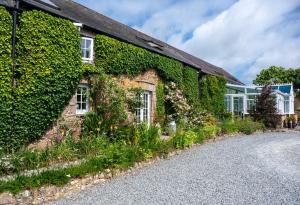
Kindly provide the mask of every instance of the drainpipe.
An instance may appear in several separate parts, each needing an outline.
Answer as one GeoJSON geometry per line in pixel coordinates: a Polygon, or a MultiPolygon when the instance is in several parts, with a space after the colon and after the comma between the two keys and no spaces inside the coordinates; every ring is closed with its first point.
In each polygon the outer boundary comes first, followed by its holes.
{"type": "MultiPolygon", "coordinates": [[[[19,0],[15,0],[15,5],[13,9],[13,21],[12,40],[12,62],[13,60],[12,65],[12,97],[14,101],[15,97],[15,94],[16,80],[19,76],[16,71],[16,32],[17,28],[18,14],[20,6],[19,4],[20,2],[19,0]]],[[[15,134],[15,124],[14,120],[15,110],[15,104],[13,101],[12,105],[12,119],[11,134],[12,138],[15,134]]]]}
{"type": "Polygon", "coordinates": [[[18,18],[19,6],[20,1],[18,0],[15,1],[15,6],[13,12],[13,22],[12,39],[12,58],[13,62],[12,67],[12,82],[13,92],[16,85],[16,76],[17,78],[16,69],[16,38],[17,22],[18,18]]]}

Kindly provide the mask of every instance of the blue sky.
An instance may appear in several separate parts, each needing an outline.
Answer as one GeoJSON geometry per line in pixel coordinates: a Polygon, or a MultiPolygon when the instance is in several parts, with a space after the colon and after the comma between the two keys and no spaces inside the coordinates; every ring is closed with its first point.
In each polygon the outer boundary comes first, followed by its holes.
{"type": "Polygon", "coordinates": [[[246,83],[251,83],[252,81],[262,68],[266,68],[273,65],[288,67],[300,67],[300,0],[183,0],[75,0],[78,2],[103,14],[159,39],[200,58],[225,69],[246,83]]]}

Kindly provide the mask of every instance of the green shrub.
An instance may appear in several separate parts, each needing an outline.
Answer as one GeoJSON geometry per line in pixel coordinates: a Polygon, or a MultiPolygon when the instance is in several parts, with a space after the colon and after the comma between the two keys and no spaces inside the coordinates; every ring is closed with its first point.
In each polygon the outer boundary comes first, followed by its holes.
{"type": "Polygon", "coordinates": [[[256,131],[265,129],[263,123],[253,121],[251,118],[247,118],[243,119],[238,118],[235,120],[236,126],[237,124],[238,131],[243,133],[249,135],[255,132],[256,131]]]}
{"type": "Polygon", "coordinates": [[[221,129],[222,133],[226,134],[230,134],[233,133],[238,132],[238,126],[234,120],[226,120],[224,121],[223,121],[221,125],[221,129]]]}
{"type": "Polygon", "coordinates": [[[216,125],[204,125],[203,129],[202,127],[203,134],[207,139],[212,138],[219,134],[221,132],[221,128],[216,125]]]}
{"type": "Polygon", "coordinates": [[[127,119],[126,106],[126,93],[122,88],[118,86],[116,81],[112,77],[107,75],[103,73],[101,73],[92,79],[92,88],[90,94],[92,98],[92,104],[94,107],[94,112],[86,115],[83,127],[84,127],[84,134],[92,134],[96,135],[103,134],[111,137],[115,137],[116,128],[122,124],[127,119]]]}
{"type": "Polygon", "coordinates": [[[177,149],[182,149],[186,147],[190,147],[196,140],[197,138],[197,134],[195,132],[191,131],[186,131],[188,132],[177,132],[172,138],[173,146],[177,149]]]}

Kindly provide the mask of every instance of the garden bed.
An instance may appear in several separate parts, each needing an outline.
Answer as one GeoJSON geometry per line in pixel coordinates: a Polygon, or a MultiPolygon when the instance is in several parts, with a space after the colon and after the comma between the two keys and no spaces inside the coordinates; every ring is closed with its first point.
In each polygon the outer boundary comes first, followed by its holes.
{"type": "MultiPolygon", "coordinates": [[[[249,134],[244,127],[252,127],[251,133],[262,128],[259,124],[254,125],[249,125],[250,121],[245,120],[239,122],[223,123],[217,126],[205,126],[200,129],[192,131],[179,130],[168,140],[160,140],[156,129],[151,128],[144,130],[140,128],[143,133],[135,144],[130,143],[120,140],[111,142],[103,137],[95,137],[91,139],[84,138],[78,141],[67,139],[61,143],[47,150],[27,150],[14,154],[12,162],[16,163],[22,161],[28,163],[19,164],[17,169],[5,170],[14,177],[0,182],[0,193],[4,193],[6,197],[11,193],[16,196],[9,195],[15,200],[22,200],[22,203],[28,201],[29,204],[35,202],[39,203],[46,200],[51,200],[63,196],[68,193],[81,190],[90,185],[104,182],[112,177],[130,172],[134,169],[154,162],[179,153],[181,150],[186,149],[194,145],[206,143],[222,139],[234,133],[243,132],[249,134]],[[44,167],[40,165],[54,164],[55,159],[59,159],[60,167],[54,165],[55,169],[51,169],[46,166],[44,167]],[[29,176],[23,173],[28,173],[29,167],[33,170],[29,176]],[[78,160],[83,160],[78,163],[72,164],[72,162],[78,160]],[[62,163],[65,159],[66,164],[62,163]]],[[[8,177],[3,174],[4,167],[2,167],[2,177],[8,177]]]]}

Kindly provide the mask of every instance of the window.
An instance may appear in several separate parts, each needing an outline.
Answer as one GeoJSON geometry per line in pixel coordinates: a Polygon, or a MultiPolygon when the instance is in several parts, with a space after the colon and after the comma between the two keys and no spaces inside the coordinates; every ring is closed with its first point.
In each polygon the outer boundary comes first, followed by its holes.
{"type": "Polygon", "coordinates": [[[85,62],[92,62],[93,60],[93,40],[92,38],[82,37],[81,38],[81,44],[82,56],[82,60],[85,62]]]}
{"type": "Polygon", "coordinates": [[[86,85],[79,85],[77,89],[76,95],[77,103],[76,114],[81,115],[82,115],[88,112],[88,86],[86,85]]]}
{"type": "Polygon", "coordinates": [[[150,123],[150,118],[151,100],[151,93],[149,92],[145,92],[141,94],[141,100],[142,104],[141,107],[136,109],[136,122],[139,123],[146,122],[150,123]]]}
{"type": "Polygon", "coordinates": [[[284,97],[284,113],[287,114],[290,112],[289,106],[290,107],[289,97],[284,97]]]}
{"type": "Polygon", "coordinates": [[[256,95],[248,95],[247,98],[247,110],[248,112],[254,108],[256,103],[257,97],[256,95]]]}
{"type": "Polygon", "coordinates": [[[225,104],[225,108],[227,112],[232,112],[231,107],[231,96],[225,96],[224,102],[225,104]]]}

